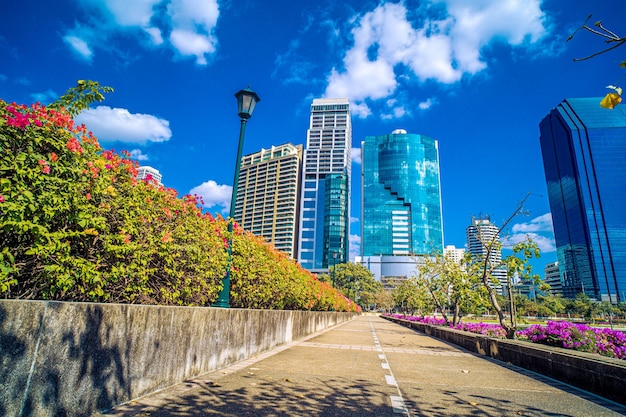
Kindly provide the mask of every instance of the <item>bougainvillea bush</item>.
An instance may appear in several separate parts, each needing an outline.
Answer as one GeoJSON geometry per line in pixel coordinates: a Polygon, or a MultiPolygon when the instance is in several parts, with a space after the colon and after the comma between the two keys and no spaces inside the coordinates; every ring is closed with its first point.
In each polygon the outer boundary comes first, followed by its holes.
{"type": "MultiPolygon", "coordinates": [[[[49,108],[38,104],[28,106],[0,101],[0,297],[7,298],[184,305],[209,305],[216,300],[227,265],[227,246],[230,239],[226,219],[203,212],[200,199],[189,195],[179,198],[175,190],[165,188],[149,178],[137,180],[137,165],[126,154],[102,149],[97,140],[85,126],[77,126],[68,112],[49,108]]],[[[310,273],[260,239],[234,226],[233,246],[233,290],[230,302],[235,306],[247,308],[272,308],[353,311],[359,308],[331,288],[327,288],[310,273]]]]}
{"type": "MultiPolygon", "coordinates": [[[[605,356],[621,359],[626,359],[626,333],[606,328],[593,328],[587,325],[560,321],[548,321],[546,325],[532,325],[526,329],[516,332],[516,339],[574,350],[595,353],[605,356]]],[[[498,338],[506,338],[506,333],[500,325],[483,323],[459,323],[458,325],[449,327],[456,329],[498,338]]],[[[401,314],[392,314],[391,317],[433,325],[444,326],[445,320],[434,317],[412,316],[405,316],[401,314]]]]}
{"type": "Polygon", "coordinates": [[[605,328],[593,328],[584,324],[565,322],[549,321],[544,325],[533,325],[524,330],[518,331],[516,336],[521,340],[527,340],[532,342],[582,351],[596,353],[606,356],[621,359],[626,359],[626,335],[622,332],[605,328]]]}

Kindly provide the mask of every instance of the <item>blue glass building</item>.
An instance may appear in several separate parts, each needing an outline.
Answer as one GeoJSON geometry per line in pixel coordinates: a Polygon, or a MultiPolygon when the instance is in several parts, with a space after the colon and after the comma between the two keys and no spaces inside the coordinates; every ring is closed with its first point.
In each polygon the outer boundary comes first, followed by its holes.
{"type": "Polygon", "coordinates": [[[562,281],[562,292],[565,297],[572,298],[582,292],[596,300],[618,302],[626,300],[626,106],[617,106],[613,111],[599,107],[600,98],[565,99],[540,122],[540,139],[557,251],[558,266],[562,281]]]}
{"type": "Polygon", "coordinates": [[[362,257],[379,256],[404,256],[442,252],[443,248],[443,233],[439,167],[438,142],[434,139],[423,135],[407,133],[403,130],[396,130],[390,134],[379,136],[368,136],[362,143],[362,184],[361,253],[362,257]]]}
{"type": "Polygon", "coordinates": [[[300,212],[298,252],[298,262],[305,268],[313,272],[328,272],[328,267],[348,262],[349,248],[349,215],[352,132],[348,99],[314,99],[311,108],[310,124],[307,134],[307,144],[304,153],[302,188],[300,212]]]}

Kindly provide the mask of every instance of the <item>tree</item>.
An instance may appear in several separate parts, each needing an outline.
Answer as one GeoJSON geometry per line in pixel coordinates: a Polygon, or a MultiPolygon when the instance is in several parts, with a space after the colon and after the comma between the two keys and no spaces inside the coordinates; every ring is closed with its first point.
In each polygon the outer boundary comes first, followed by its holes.
{"type": "MultiPolygon", "coordinates": [[[[584,30],[604,39],[605,43],[610,46],[582,58],[575,58],[574,61],[584,61],[605,53],[614,49],[626,43],[626,37],[620,36],[603,26],[602,21],[596,21],[594,24],[595,29],[587,24],[592,15],[589,15],[581,27],[578,28],[566,41],[570,41],[580,30],[584,30]]],[[[612,109],[622,102],[622,88],[610,84],[607,88],[612,90],[601,100],[600,105],[605,108],[612,109]]],[[[618,64],[622,68],[626,68],[626,60],[618,64]]]]}
{"type": "Polygon", "coordinates": [[[331,284],[334,282],[334,287],[348,297],[358,302],[358,298],[364,293],[377,293],[381,290],[383,286],[380,282],[375,280],[373,273],[364,266],[356,263],[350,262],[336,265],[329,267],[329,274],[323,274],[320,279],[331,284]]]}
{"type": "Polygon", "coordinates": [[[479,228],[476,237],[484,249],[484,255],[474,258],[474,262],[479,266],[479,271],[480,280],[487,291],[489,299],[498,317],[500,324],[506,332],[507,338],[514,339],[517,328],[517,315],[513,287],[513,278],[528,280],[537,283],[540,281],[539,276],[532,273],[532,266],[529,261],[534,257],[540,257],[540,252],[536,244],[527,236],[525,240],[512,246],[513,254],[497,261],[493,254],[501,250],[502,245],[499,238],[514,218],[521,214],[525,214],[524,204],[530,194],[527,194],[518,204],[516,208],[495,234],[489,238],[483,235],[479,228]],[[502,268],[506,269],[506,284],[509,314],[509,320],[507,320],[503,309],[498,301],[496,285],[500,285],[493,272],[502,268]]]}
{"type": "Polygon", "coordinates": [[[418,274],[416,278],[431,297],[433,303],[442,315],[447,324],[457,325],[464,315],[480,308],[486,301],[486,293],[480,282],[475,263],[472,261],[471,254],[467,254],[459,263],[441,254],[417,258],[418,274]],[[447,312],[448,307],[452,310],[452,322],[451,324],[447,312]]]}
{"type": "Polygon", "coordinates": [[[433,306],[432,301],[424,285],[415,278],[409,278],[400,282],[400,285],[393,290],[394,301],[396,305],[402,306],[403,311],[407,311],[413,316],[416,312],[422,316],[426,310],[431,310],[433,306]]]}

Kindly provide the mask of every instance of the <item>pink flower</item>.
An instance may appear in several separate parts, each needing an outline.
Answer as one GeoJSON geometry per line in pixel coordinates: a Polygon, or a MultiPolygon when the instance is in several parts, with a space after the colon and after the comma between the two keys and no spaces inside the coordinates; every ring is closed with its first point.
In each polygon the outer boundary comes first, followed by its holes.
{"type": "Polygon", "coordinates": [[[4,196],[0,195],[0,203],[3,203],[5,201],[4,196]]]}
{"type": "Polygon", "coordinates": [[[50,172],[50,166],[48,165],[44,165],[46,166],[43,166],[42,172],[45,174],[49,174],[50,172]]]}

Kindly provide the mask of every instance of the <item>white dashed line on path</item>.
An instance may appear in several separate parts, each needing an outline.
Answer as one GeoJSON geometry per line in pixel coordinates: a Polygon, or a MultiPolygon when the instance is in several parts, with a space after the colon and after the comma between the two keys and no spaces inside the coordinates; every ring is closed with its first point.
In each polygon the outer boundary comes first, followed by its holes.
{"type": "Polygon", "coordinates": [[[381,346],[372,322],[370,318],[370,326],[375,346],[375,350],[382,353],[378,355],[381,362],[382,369],[386,370],[390,373],[384,376],[388,385],[396,386],[397,395],[390,395],[390,400],[393,413],[404,414],[405,416],[410,417],[410,414],[401,393],[397,383],[394,377],[388,362],[381,346]]]}

